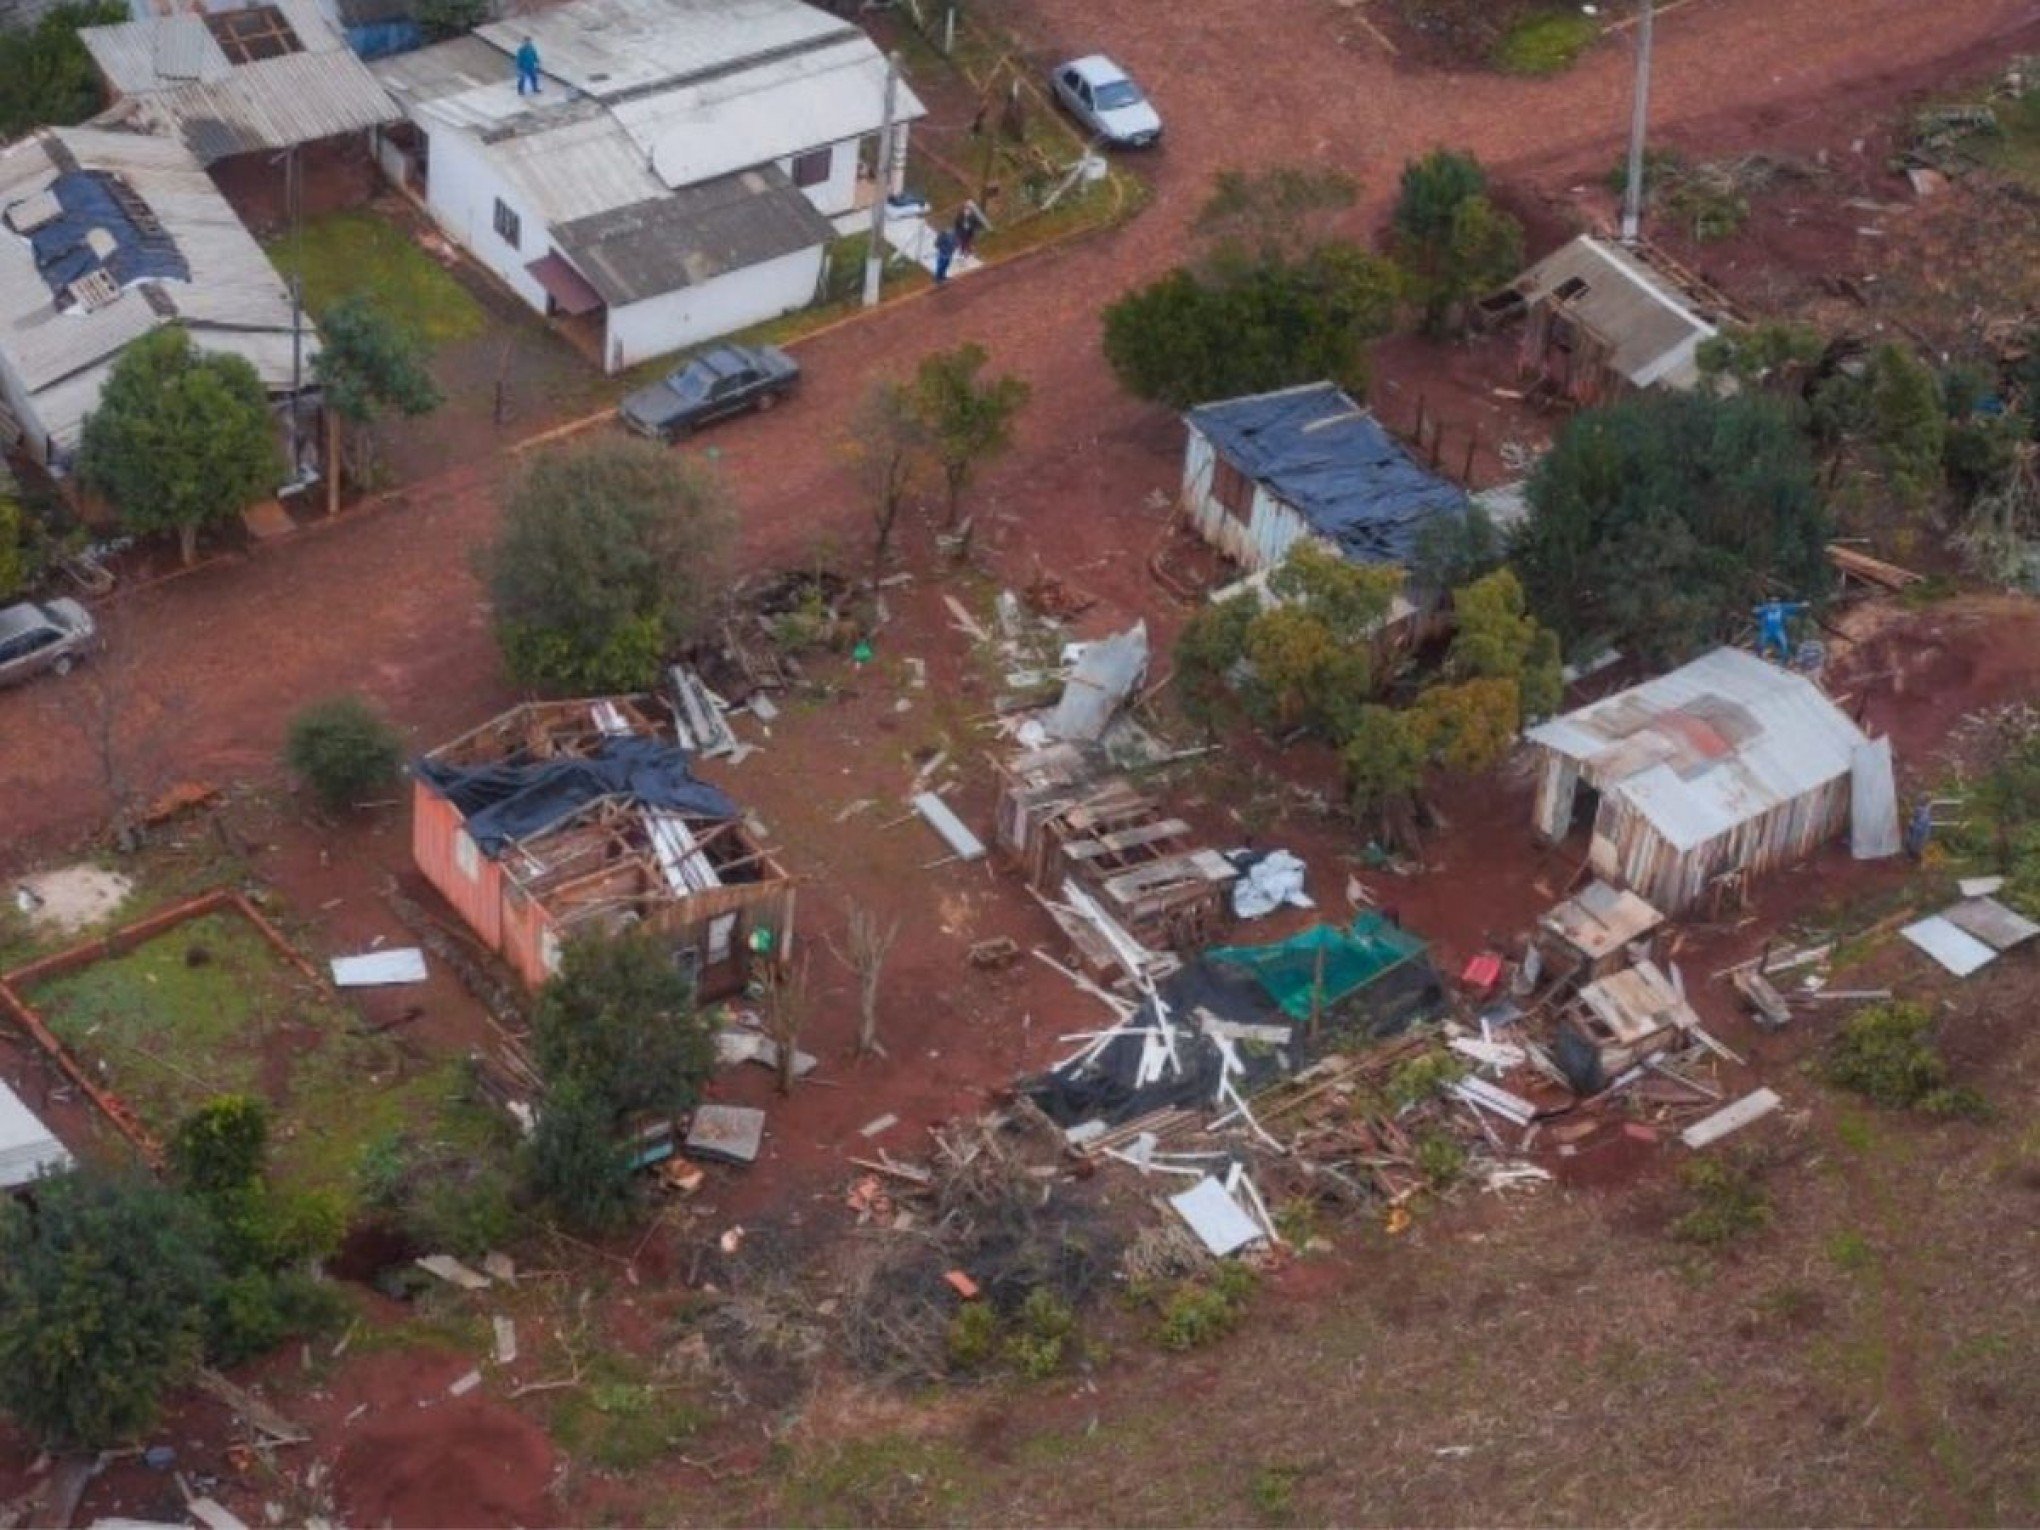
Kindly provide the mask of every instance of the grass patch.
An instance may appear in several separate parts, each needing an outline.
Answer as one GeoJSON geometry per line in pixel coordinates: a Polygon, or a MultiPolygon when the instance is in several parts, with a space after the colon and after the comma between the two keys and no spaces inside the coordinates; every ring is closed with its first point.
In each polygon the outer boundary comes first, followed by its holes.
{"type": "Polygon", "coordinates": [[[1915,1109],[1932,1116],[1978,1118],[1988,1113],[1987,1103],[1973,1090],[1950,1085],[1948,1065],[1932,1040],[1933,1016],[1925,1006],[1895,1000],[1865,1008],[1850,1018],[1832,1045],[1824,1067],[1829,1081],[1887,1109],[1915,1109]]]}
{"type": "Polygon", "coordinates": [[[30,994],[62,1041],[90,1063],[159,1136],[167,1137],[177,1122],[214,1095],[239,1093],[262,1099],[273,1112],[271,1167],[279,1188],[337,1194],[352,1212],[359,1159],[368,1143],[439,1114],[460,1090],[464,1075],[458,1057],[406,1077],[407,1060],[394,1039],[357,1033],[352,1017],[287,966],[244,919],[215,913],[177,927],[123,954],[41,986],[30,994]]]}
{"type": "Polygon", "coordinates": [[[782,1501],[786,1517],[803,1523],[908,1525],[949,1522],[962,1502],[970,1468],[962,1454],[951,1444],[893,1434],[835,1443],[800,1462],[783,1486],[782,1501]]]}
{"type": "Polygon", "coordinates": [[[1718,1248],[1763,1230],[1771,1220],[1772,1206],[1756,1165],[1745,1159],[1726,1156],[1694,1159],[1683,1167],[1680,1177],[1689,1199],[1688,1208],[1670,1225],[1673,1238],[1703,1248],[1718,1248]]]}
{"type": "Polygon", "coordinates": [[[454,277],[428,256],[399,225],[368,213],[347,212],[307,221],[298,239],[283,235],[267,246],[271,258],[286,275],[298,274],[304,283],[305,303],[315,318],[346,296],[365,289],[389,315],[435,348],[481,335],[488,321],[482,308],[454,277]]]}
{"type": "Polygon", "coordinates": [[[706,1423],[706,1412],[672,1386],[640,1379],[634,1370],[607,1357],[595,1364],[596,1376],[584,1386],[568,1390],[550,1412],[549,1431],[562,1449],[574,1457],[610,1471],[629,1472],[649,1466],[683,1444],[706,1423]]]}
{"type": "Polygon", "coordinates": [[[1528,16],[1511,26],[1494,48],[1494,66],[1507,73],[1536,77],[1552,76],[1570,68],[1599,35],[1596,22],[1577,12],[1558,11],[1528,16]]]}

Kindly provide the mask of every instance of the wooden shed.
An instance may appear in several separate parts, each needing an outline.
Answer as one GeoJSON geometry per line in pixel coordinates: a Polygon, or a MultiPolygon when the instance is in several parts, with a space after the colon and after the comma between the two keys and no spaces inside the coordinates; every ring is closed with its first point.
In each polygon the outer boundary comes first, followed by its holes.
{"type": "Polygon", "coordinates": [[[656,931],[708,999],[742,988],[754,959],[784,956],[792,936],[796,888],[773,854],[750,833],[738,804],[692,772],[690,755],[662,733],[649,704],[622,698],[523,704],[427,756],[414,767],[413,853],[416,864],[487,947],[501,955],[528,985],[539,986],[556,970],[564,943],[575,936],[641,927],[656,931]]]}
{"type": "Polygon", "coordinates": [[[1711,894],[1740,893],[1745,879],[1807,856],[1849,826],[1853,775],[1865,737],[1811,679],[1725,646],[1672,672],[1535,727],[1526,736],[1536,755],[1538,782],[1534,813],[1538,834],[1550,841],[1563,840],[1581,820],[1591,824],[1587,859],[1597,876],[1635,891],[1665,915],[1678,915],[1711,894]]]}
{"type": "Polygon", "coordinates": [[[1520,312],[1524,321],[1518,368],[1536,392],[1589,406],[1629,392],[1658,387],[1687,391],[1699,382],[1698,346],[1740,319],[1728,300],[1648,246],[1628,246],[1585,234],[1558,249],[1481,307],[1486,318],[1502,320],[1520,312]]]}

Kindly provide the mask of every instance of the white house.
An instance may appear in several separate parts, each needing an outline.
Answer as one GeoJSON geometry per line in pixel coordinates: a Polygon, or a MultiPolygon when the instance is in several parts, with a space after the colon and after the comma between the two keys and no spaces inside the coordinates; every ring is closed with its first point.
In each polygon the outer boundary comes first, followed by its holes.
{"type": "Polygon", "coordinates": [[[1193,407],[1184,417],[1188,432],[1181,498],[1185,512],[1204,538],[1252,575],[1279,566],[1296,540],[1312,536],[1357,562],[1409,566],[1425,527],[1440,519],[1465,515],[1465,491],[1422,466],[1365,410],[1333,383],[1321,382],[1193,407]]]}
{"type": "Polygon", "coordinates": [[[882,179],[895,186],[904,163],[905,125],[925,108],[900,84],[889,164],[880,169],[878,139],[884,116],[886,61],[861,28],[798,0],[570,0],[564,4],[372,66],[405,114],[409,131],[385,134],[383,165],[397,179],[423,183],[424,201],[442,227],[538,312],[587,327],[609,371],[806,306],[817,292],[827,243],[856,224],[882,179]],[[520,96],[513,56],[527,36],[538,50],[542,89],[520,96]]]}
{"type": "Polygon", "coordinates": [[[279,274],[189,149],[176,139],[82,128],[47,129],[0,150],[0,447],[15,447],[53,472],[65,472],[108,375],[124,347],[161,325],[180,324],[202,350],[240,356],[250,362],[273,397],[283,398],[308,377],[318,341],[308,321],[294,340],[292,300],[279,274]]]}

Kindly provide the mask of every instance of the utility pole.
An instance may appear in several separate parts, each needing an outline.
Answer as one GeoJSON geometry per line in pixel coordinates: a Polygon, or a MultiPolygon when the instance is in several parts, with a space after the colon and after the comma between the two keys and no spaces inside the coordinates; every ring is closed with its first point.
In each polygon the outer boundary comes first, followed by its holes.
{"type": "Polygon", "coordinates": [[[1654,0],[1638,0],[1637,64],[1621,234],[1623,244],[1634,245],[1639,241],[1644,184],[1644,151],[1648,117],[1653,38],[1654,0]]]}
{"type": "Polygon", "coordinates": [[[297,144],[285,150],[285,181],[287,212],[291,227],[293,270],[290,280],[292,308],[292,371],[291,394],[288,410],[290,469],[288,485],[293,490],[300,486],[302,471],[301,421],[300,416],[302,389],[302,246],[300,172],[297,144]]]}
{"type": "Polygon", "coordinates": [[[867,309],[879,303],[884,259],[884,232],[887,205],[892,193],[893,141],[897,89],[900,67],[899,53],[888,53],[883,112],[874,165],[874,191],[862,300],[867,309]]]}

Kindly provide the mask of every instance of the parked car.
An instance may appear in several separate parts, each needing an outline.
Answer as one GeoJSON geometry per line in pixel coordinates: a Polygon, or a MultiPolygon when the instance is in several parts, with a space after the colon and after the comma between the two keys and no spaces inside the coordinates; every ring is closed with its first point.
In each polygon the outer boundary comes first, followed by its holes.
{"type": "Polygon", "coordinates": [[[24,602],[0,609],[0,686],[16,684],[47,670],[64,675],[96,639],[96,627],[89,613],[74,600],[60,598],[41,603],[24,602]]]}
{"type": "Polygon", "coordinates": [[[636,432],[660,441],[671,441],[708,422],[750,409],[767,410],[793,391],[800,377],[799,364],[778,347],[720,344],[700,354],[661,381],[626,397],[618,407],[624,423],[636,432]]]}
{"type": "Polygon", "coordinates": [[[1118,65],[1105,56],[1094,54],[1065,63],[1054,71],[1050,81],[1057,100],[1097,138],[1116,148],[1139,148],[1153,145],[1161,138],[1162,121],[1137,84],[1118,65]]]}

